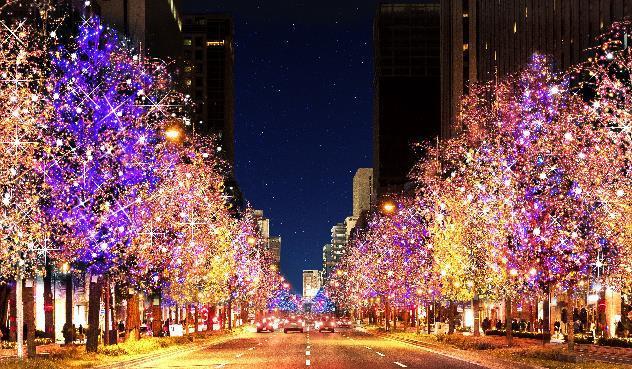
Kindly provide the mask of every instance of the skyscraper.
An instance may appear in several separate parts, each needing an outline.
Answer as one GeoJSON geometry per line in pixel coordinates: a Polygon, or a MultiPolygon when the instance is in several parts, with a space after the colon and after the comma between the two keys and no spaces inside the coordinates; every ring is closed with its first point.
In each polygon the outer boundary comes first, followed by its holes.
{"type": "MultiPolygon", "coordinates": [[[[179,62],[182,55],[182,20],[180,12],[180,0],[95,0],[90,2],[92,10],[111,26],[131,39],[138,47],[142,47],[147,54],[163,60],[179,62]]],[[[78,7],[86,4],[82,2],[78,7]]],[[[172,65],[177,67],[177,62],[172,65]]]]}
{"type": "Polygon", "coordinates": [[[467,93],[470,83],[489,81],[516,72],[528,63],[533,53],[537,52],[554,56],[557,67],[564,69],[586,59],[589,54],[588,49],[595,45],[595,38],[604,31],[615,21],[632,16],[632,2],[628,0],[565,0],[531,1],[460,0],[441,0],[441,86],[442,92],[441,135],[445,138],[455,135],[453,122],[460,108],[459,103],[462,95],[467,93]]]}
{"type": "Polygon", "coordinates": [[[222,14],[191,14],[183,16],[183,34],[184,58],[186,65],[184,69],[185,85],[196,105],[192,120],[193,129],[197,132],[203,134],[216,134],[220,139],[221,149],[229,163],[234,164],[234,70],[233,22],[230,16],[222,14]]]}
{"type": "Polygon", "coordinates": [[[324,281],[328,280],[344,253],[347,241],[347,228],[345,223],[339,223],[331,228],[331,242],[323,247],[323,273],[322,277],[324,281]]]}
{"type": "Polygon", "coordinates": [[[322,278],[321,271],[317,270],[303,270],[303,298],[312,298],[315,296],[322,286],[322,278]]]}
{"type": "Polygon", "coordinates": [[[363,211],[370,211],[373,192],[373,168],[359,168],[356,172],[353,179],[353,210],[352,217],[359,217],[363,211]]]}
{"type": "Polygon", "coordinates": [[[425,140],[431,140],[440,134],[440,62],[439,58],[440,30],[440,6],[438,0],[434,2],[407,4],[379,4],[374,25],[375,68],[374,73],[374,169],[376,195],[381,196],[389,193],[402,191],[408,181],[407,176],[415,161],[415,157],[412,147],[413,143],[425,140]]]}
{"type": "Polygon", "coordinates": [[[277,267],[281,266],[280,265],[281,253],[281,238],[280,236],[276,236],[274,237],[270,237],[269,240],[268,247],[272,258],[277,267]]]}

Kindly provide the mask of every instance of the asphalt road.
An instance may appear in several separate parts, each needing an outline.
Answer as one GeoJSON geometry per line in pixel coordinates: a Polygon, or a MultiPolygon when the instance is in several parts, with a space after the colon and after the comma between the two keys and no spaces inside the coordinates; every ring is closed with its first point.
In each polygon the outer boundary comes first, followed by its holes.
{"type": "Polygon", "coordinates": [[[142,368],[237,368],[262,369],[317,368],[340,369],[388,369],[413,368],[481,369],[479,366],[425,351],[419,348],[373,336],[352,329],[341,329],[333,333],[321,333],[313,331],[302,333],[260,333],[248,332],[230,341],[212,346],[192,353],[177,355],[138,366],[142,368]]]}

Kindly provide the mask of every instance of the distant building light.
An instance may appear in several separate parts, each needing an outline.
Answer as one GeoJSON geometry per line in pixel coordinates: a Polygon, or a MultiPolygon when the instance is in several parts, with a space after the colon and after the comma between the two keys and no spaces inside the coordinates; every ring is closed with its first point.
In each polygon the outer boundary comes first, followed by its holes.
{"type": "Polygon", "coordinates": [[[214,47],[223,46],[225,45],[225,41],[224,40],[220,40],[218,41],[207,41],[207,46],[210,47],[214,47]]]}

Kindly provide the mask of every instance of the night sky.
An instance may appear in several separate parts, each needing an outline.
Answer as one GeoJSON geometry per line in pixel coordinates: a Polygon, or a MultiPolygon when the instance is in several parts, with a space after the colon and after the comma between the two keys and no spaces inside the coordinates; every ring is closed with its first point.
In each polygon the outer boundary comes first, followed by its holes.
{"type": "Polygon", "coordinates": [[[215,0],[183,0],[184,12],[227,12],[235,19],[236,59],[235,77],[236,115],[235,127],[236,145],[236,176],[246,199],[256,208],[262,209],[271,222],[271,234],[282,236],[281,270],[298,292],[302,287],[302,269],[322,269],[322,246],[330,241],[330,228],[352,213],[352,177],[358,167],[372,167],[372,24],[377,2],[373,0],[305,1],[269,0],[265,1],[215,0]]]}

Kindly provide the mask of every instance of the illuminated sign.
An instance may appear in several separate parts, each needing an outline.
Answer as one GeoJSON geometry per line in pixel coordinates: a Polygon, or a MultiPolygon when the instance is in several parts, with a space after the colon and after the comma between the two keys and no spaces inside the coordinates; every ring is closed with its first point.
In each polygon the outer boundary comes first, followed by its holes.
{"type": "Polygon", "coordinates": [[[210,47],[214,47],[223,46],[225,45],[225,41],[224,40],[220,40],[218,41],[207,41],[207,46],[210,47]]]}

